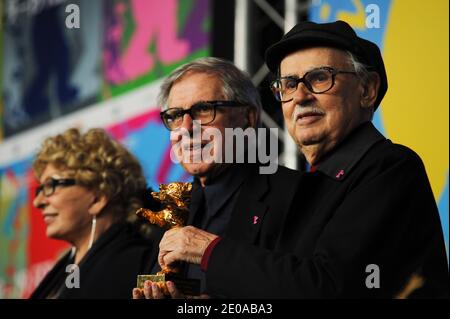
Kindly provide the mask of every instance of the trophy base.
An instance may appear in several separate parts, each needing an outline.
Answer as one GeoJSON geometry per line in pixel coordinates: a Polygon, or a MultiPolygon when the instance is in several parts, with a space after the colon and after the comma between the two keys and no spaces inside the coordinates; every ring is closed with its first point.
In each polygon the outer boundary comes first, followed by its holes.
{"type": "Polygon", "coordinates": [[[186,295],[198,296],[200,293],[200,280],[196,279],[189,279],[185,278],[173,273],[168,273],[166,274],[144,275],[138,275],[137,280],[137,287],[143,290],[145,281],[150,280],[148,281],[156,282],[162,290],[165,295],[169,295],[166,284],[167,281],[171,281],[175,283],[177,289],[181,292],[186,295]]]}

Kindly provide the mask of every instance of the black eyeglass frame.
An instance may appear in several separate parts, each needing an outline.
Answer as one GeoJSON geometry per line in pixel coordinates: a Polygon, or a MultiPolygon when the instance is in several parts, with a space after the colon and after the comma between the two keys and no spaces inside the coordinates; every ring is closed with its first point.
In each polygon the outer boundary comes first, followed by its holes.
{"type": "Polygon", "coordinates": [[[44,195],[44,196],[48,197],[54,194],[56,186],[71,186],[76,185],[76,180],[73,178],[67,178],[63,179],[63,178],[59,179],[53,178],[51,178],[46,180],[36,188],[35,193],[35,197],[37,197],[42,190],[44,195]],[[45,190],[49,185],[51,188],[51,192],[46,194],[45,190]]]}
{"type": "Polygon", "coordinates": [[[282,79],[286,79],[295,80],[296,86],[292,93],[296,91],[298,88],[299,83],[303,83],[310,92],[316,94],[320,94],[324,93],[328,91],[333,87],[335,83],[335,79],[336,75],[341,73],[346,74],[356,74],[356,71],[350,71],[340,70],[330,67],[320,67],[311,70],[305,73],[303,77],[299,78],[293,76],[279,77],[272,81],[270,86],[271,90],[277,101],[282,102],[290,102],[293,98],[287,100],[283,100],[279,98],[279,94],[275,92],[275,84],[280,82],[282,79]],[[317,92],[313,90],[312,85],[305,78],[312,72],[314,72],[318,70],[325,70],[331,73],[332,79],[331,84],[329,88],[322,91],[317,92]]]}
{"type": "Polygon", "coordinates": [[[201,101],[194,104],[188,109],[179,108],[177,107],[168,109],[164,111],[160,112],[160,116],[163,123],[168,130],[172,131],[178,128],[170,128],[163,117],[167,114],[167,112],[176,110],[178,111],[177,115],[183,118],[185,114],[189,114],[192,119],[195,120],[192,113],[195,108],[203,106],[206,104],[213,106],[213,113],[212,120],[207,122],[201,123],[201,125],[206,125],[211,123],[215,120],[216,112],[216,107],[240,107],[249,106],[247,104],[232,100],[214,100],[212,101],[201,101]]]}

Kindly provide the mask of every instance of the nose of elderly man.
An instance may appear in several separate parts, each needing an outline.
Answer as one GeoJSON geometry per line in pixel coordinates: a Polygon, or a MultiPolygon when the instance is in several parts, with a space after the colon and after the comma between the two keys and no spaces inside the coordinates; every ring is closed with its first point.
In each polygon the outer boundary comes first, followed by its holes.
{"type": "Polygon", "coordinates": [[[184,113],[183,118],[180,128],[182,128],[190,132],[192,132],[193,128],[193,121],[190,115],[189,114],[185,114],[184,113]]]}
{"type": "Polygon", "coordinates": [[[292,93],[292,102],[294,102],[294,105],[301,105],[308,104],[308,102],[314,99],[314,97],[313,93],[309,91],[309,90],[305,85],[304,83],[299,83],[296,90],[292,93]]]}

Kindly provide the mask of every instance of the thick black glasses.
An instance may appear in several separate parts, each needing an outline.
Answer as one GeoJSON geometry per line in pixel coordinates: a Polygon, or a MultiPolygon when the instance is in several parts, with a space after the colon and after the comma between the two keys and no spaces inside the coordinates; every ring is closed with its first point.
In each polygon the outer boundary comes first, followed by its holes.
{"type": "Polygon", "coordinates": [[[299,83],[303,82],[307,89],[311,92],[316,94],[325,93],[333,87],[335,83],[335,76],[340,73],[355,74],[357,73],[353,71],[343,71],[328,67],[323,67],[315,69],[308,72],[301,78],[293,76],[281,77],[272,82],[271,89],[276,99],[281,102],[287,102],[293,99],[293,95],[297,88],[299,83]]]}
{"type": "Polygon", "coordinates": [[[76,184],[76,180],[74,179],[60,179],[50,178],[46,180],[45,179],[44,183],[37,187],[35,191],[35,196],[37,197],[41,191],[43,192],[44,196],[49,196],[53,194],[56,186],[72,186],[76,184]]]}
{"type": "Polygon", "coordinates": [[[196,121],[199,121],[201,125],[205,125],[210,123],[214,121],[216,114],[216,107],[222,107],[245,106],[247,105],[236,101],[205,101],[196,103],[188,109],[178,108],[170,108],[160,113],[161,118],[163,122],[167,129],[172,130],[178,129],[183,124],[183,118],[185,114],[189,114],[192,119],[196,121]]]}

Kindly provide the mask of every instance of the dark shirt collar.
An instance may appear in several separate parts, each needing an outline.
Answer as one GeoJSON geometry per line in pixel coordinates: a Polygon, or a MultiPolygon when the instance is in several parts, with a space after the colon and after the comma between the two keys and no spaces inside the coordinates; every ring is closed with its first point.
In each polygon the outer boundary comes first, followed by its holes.
{"type": "MultiPolygon", "coordinates": [[[[209,180],[203,190],[205,195],[208,215],[215,215],[224,205],[237,190],[240,187],[244,180],[248,170],[246,170],[244,164],[236,164],[228,167],[213,179],[209,180]]],[[[201,187],[197,177],[194,181],[197,187],[201,187]]]]}
{"type": "Polygon", "coordinates": [[[355,166],[372,146],[378,142],[386,139],[374,126],[370,121],[362,124],[352,132],[333,150],[321,161],[317,164],[316,169],[336,180],[344,180],[353,167],[355,166]]]}

